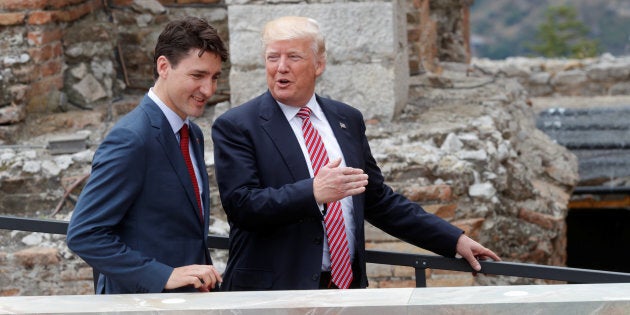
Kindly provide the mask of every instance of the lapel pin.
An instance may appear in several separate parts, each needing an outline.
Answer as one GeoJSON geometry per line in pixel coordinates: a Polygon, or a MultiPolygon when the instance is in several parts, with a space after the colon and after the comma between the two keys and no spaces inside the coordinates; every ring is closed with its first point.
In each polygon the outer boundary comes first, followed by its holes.
{"type": "Polygon", "coordinates": [[[342,129],[346,129],[346,127],[345,123],[341,122],[339,124],[342,129]]]}

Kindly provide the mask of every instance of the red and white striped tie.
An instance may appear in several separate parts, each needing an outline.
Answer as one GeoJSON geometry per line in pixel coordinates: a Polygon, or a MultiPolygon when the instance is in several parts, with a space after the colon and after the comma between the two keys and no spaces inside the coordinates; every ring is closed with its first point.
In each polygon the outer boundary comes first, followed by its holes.
{"type": "MultiPolygon", "coordinates": [[[[331,269],[332,280],[340,289],[347,289],[352,281],[353,277],[351,266],[347,239],[341,205],[339,201],[335,201],[328,204],[328,211],[324,219],[331,259],[331,269]]],[[[306,145],[311,159],[314,175],[317,175],[320,168],[328,163],[329,159],[321,137],[310,121],[311,109],[305,106],[300,109],[297,116],[302,119],[302,129],[306,145]]]]}

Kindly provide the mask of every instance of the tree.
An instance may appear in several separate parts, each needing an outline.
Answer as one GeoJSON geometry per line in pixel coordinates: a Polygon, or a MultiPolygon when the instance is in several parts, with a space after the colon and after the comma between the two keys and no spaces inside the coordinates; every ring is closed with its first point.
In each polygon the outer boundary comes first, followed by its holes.
{"type": "Polygon", "coordinates": [[[587,36],[589,32],[588,28],[577,18],[577,14],[574,7],[566,5],[549,6],[545,13],[545,21],[539,25],[536,35],[537,43],[530,46],[533,51],[547,57],[560,57],[583,58],[595,56],[598,52],[598,45],[597,41],[588,39],[587,36]]]}

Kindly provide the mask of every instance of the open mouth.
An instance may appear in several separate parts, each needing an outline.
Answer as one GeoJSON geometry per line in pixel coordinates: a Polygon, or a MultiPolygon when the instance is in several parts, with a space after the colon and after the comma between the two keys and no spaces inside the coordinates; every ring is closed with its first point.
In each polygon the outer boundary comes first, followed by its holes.
{"type": "Polygon", "coordinates": [[[286,79],[279,79],[276,81],[278,85],[282,86],[286,86],[290,84],[291,82],[290,80],[286,79]]]}
{"type": "Polygon", "coordinates": [[[205,98],[201,98],[193,96],[192,97],[196,102],[200,103],[204,103],[206,102],[205,98]]]}

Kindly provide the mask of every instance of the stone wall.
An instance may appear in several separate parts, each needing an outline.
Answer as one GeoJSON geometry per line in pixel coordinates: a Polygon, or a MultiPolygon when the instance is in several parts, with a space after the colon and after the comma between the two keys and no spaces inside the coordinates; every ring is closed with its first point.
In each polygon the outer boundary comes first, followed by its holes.
{"type": "Polygon", "coordinates": [[[410,74],[414,75],[428,72],[437,73],[441,71],[439,61],[468,63],[470,56],[470,40],[469,13],[473,0],[408,0],[407,5],[407,34],[409,50],[409,64],[410,74]]]}
{"type": "Polygon", "coordinates": [[[266,91],[265,71],[260,38],[260,33],[265,22],[277,17],[287,15],[309,16],[317,20],[326,39],[327,62],[324,73],[319,77],[316,91],[319,95],[334,96],[337,100],[350,104],[361,110],[365,118],[373,118],[389,120],[398,115],[407,102],[409,70],[403,1],[396,0],[392,1],[259,5],[249,3],[229,6],[229,31],[231,35],[230,49],[232,66],[230,75],[231,95],[231,103],[236,106],[266,91]],[[358,36],[358,34],[371,34],[368,36],[358,36]]]}
{"type": "MultiPolygon", "coordinates": [[[[178,0],[5,0],[0,3],[0,100],[0,144],[15,144],[24,139],[40,135],[40,130],[26,128],[24,122],[29,115],[37,117],[77,109],[88,109],[120,99],[122,94],[143,93],[152,83],[152,58],[154,43],[164,24],[174,18],[187,15],[197,15],[207,19],[218,28],[220,34],[229,42],[227,6],[248,3],[262,4],[262,1],[178,0]]],[[[465,62],[469,56],[461,53],[469,50],[467,21],[469,0],[405,0],[403,16],[407,26],[409,73],[439,72],[439,57],[448,61],[465,62]],[[447,10],[452,5],[456,10],[447,10]]],[[[231,65],[226,62],[217,93],[209,103],[213,105],[230,99],[229,76],[231,65]]],[[[353,91],[340,91],[351,95],[353,91]]]]}
{"type": "MultiPolygon", "coordinates": [[[[439,76],[430,75],[413,77],[410,87],[410,101],[399,120],[385,128],[383,122],[369,128],[370,143],[389,184],[411,200],[419,202],[427,210],[464,229],[468,235],[491,248],[505,260],[563,266],[566,260],[566,218],[571,190],[577,183],[577,160],[571,152],[557,145],[535,127],[534,114],[528,102],[528,93],[515,79],[495,78],[470,69],[466,65],[442,63],[443,73],[439,76]]],[[[455,285],[532,283],[538,281],[531,279],[511,279],[438,271],[428,271],[428,285],[455,285]]],[[[380,286],[392,286],[392,279],[407,281],[407,285],[413,285],[413,279],[407,278],[413,271],[408,268],[385,266],[377,266],[371,279],[380,286]]],[[[381,233],[374,233],[368,243],[368,248],[409,252],[423,251],[381,233]]]]}
{"type": "Polygon", "coordinates": [[[615,57],[609,54],[605,54],[596,58],[582,59],[552,59],[515,57],[499,61],[480,59],[474,59],[470,65],[487,74],[499,77],[508,77],[517,79],[528,91],[531,97],[566,96],[605,96],[630,95],[630,57],[615,57]]]}
{"type": "Polygon", "coordinates": [[[6,142],[13,142],[20,129],[18,124],[24,120],[29,112],[47,111],[51,107],[56,107],[63,102],[60,92],[64,87],[63,72],[64,65],[63,44],[64,29],[60,26],[71,24],[103,8],[101,0],[60,0],[56,1],[26,0],[7,0],[0,2],[0,49],[2,56],[0,63],[0,109],[0,138],[6,142]]]}
{"type": "MultiPolygon", "coordinates": [[[[409,0],[407,4],[407,34],[412,34],[409,52],[409,66],[415,75],[410,78],[408,101],[400,110],[400,115],[393,121],[377,119],[367,121],[370,144],[387,180],[393,188],[437,215],[464,229],[469,235],[487,245],[507,260],[556,265],[563,265],[565,258],[565,218],[570,189],[575,185],[577,170],[575,157],[536,130],[531,109],[527,103],[527,90],[516,80],[466,65],[467,37],[465,23],[468,1],[449,1],[409,0]]],[[[23,16],[0,28],[0,47],[11,52],[3,60],[2,89],[14,93],[4,98],[0,108],[20,108],[23,117],[3,128],[21,128],[19,147],[0,147],[0,212],[31,217],[49,217],[67,220],[90,167],[92,154],[112,124],[135,105],[151,83],[152,43],[164,24],[173,17],[191,14],[207,17],[228,40],[228,10],[223,2],[182,0],[48,1],[2,1],[0,20],[7,24],[7,16],[23,16]],[[53,74],[57,83],[52,90],[36,90],[51,104],[44,106],[27,95],[27,87],[39,81],[19,81],[16,75],[39,67],[26,48],[38,45],[26,39],[32,30],[58,51],[50,60],[60,62],[66,71],[53,74]],[[51,155],[47,148],[48,134],[73,133],[86,135],[86,149],[72,154],[51,155]],[[50,12],[47,23],[34,25],[26,24],[35,12],[50,12]],[[65,21],[65,12],[82,12],[79,18],[65,21]],[[80,86],[98,92],[100,86],[101,92],[79,93],[80,86]]],[[[86,294],[92,292],[90,268],[65,247],[63,236],[0,230],[0,295],[86,294]]],[[[369,265],[370,287],[414,286],[413,270],[409,268],[369,265]]],[[[429,271],[428,285],[454,285],[530,283],[529,279],[509,279],[479,276],[475,278],[469,274],[429,271]]],[[[410,252],[424,251],[392,238],[368,226],[368,248],[410,252]]],[[[208,133],[215,117],[230,106],[228,82],[223,80],[215,102],[197,122],[208,133]]],[[[212,233],[226,235],[227,227],[214,182],[211,188],[212,233]]],[[[207,136],[206,165],[212,179],[212,144],[207,136]]],[[[217,251],[214,256],[220,270],[226,253],[217,251]]],[[[0,138],[8,144],[10,137],[0,138]]]]}
{"type": "MultiPolygon", "coordinates": [[[[441,63],[442,75],[413,76],[410,86],[410,100],[398,120],[391,122],[368,120],[367,132],[374,156],[381,167],[387,183],[411,200],[419,203],[427,210],[464,229],[468,235],[495,250],[504,260],[562,266],[566,259],[566,217],[570,192],[577,182],[577,162],[574,155],[554,143],[535,127],[533,110],[528,104],[527,91],[514,79],[488,76],[463,64],[441,63]]],[[[88,266],[66,249],[62,236],[22,232],[0,231],[3,236],[0,251],[0,283],[5,295],[61,294],[90,293],[91,285],[88,266]]],[[[2,163],[0,191],[11,187],[17,193],[23,185],[40,188],[13,200],[16,207],[19,201],[46,197],[49,203],[38,211],[31,211],[29,215],[67,220],[71,214],[74,197],[80,192],[81,184],[72,190],[68,199],[63,197],[65,191],[89,172],[90,158],[105,132],[88,126],[76,129],[87,133],[90,145],[86,150],[77,153],[53,156],[43,149],[5,149],[0,152],[2,163]],[[56,213],[50,208],[64,200],[62,207],[56,213]]],[[[487,276],[464,273],[427,270],[428,286],[445,286],[538,283],[533,279],[487,276]]],[[[369,264],[370,287],[410,287],[415,285],[412,268],[369,264]]],[[[368,225],[366,246],[371,249],[416,253],[428,252],[393,238],[368,225]]],[[[214,181],[211,180],[212,234],[226,235],[228,230],[214,181]]],[[[195,121],[208,131],[213,120],[228,105],[222,104],[195,121]]],[[[131,98],[116,103],[106,112],[122,114],[138,100],[131,98]]],[[[209,174],[213,179],[212,144],[206,142],[206,163],[209,174]]],[[[226,251],[217,251],[212,255],[219,269],[224,268],[226,251]]],[[[73,119],[79,120],[96,110],[72,112],[73,119]]],[[[104,117],[110,124],[120,116],[104,117]]],[[[31,207],[36,207],[36,202],[29,202],[31,207]]]]}
{"type": "MultiPolygon", "coordinates": [[[[125,93],[144,93],[153,84],[153,50],[157,37],[166,23],[172,19],[188,15],[195,15],[205,18],[218,29],[220,34],[227,40],[227,9],[221,0],[178,1],[174,0],[117,0],[113,1],[91,0],[58,0],[54,1],[34,0],[7,0],[0,3],[0,50],[3,56],[0,62],[0,143],[11,144],[18,143],[23,139],[40,135],[39,131],[26,128],[25,119],[29,116],[36,118],[54,113],[78,109],[88,109],[120,99],[125,93]]],[[[229,99],[229,63],[227,63],[216,94],[208,103],[213,104],[229,99]]]]}

